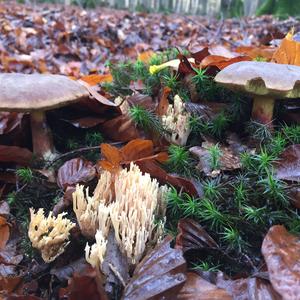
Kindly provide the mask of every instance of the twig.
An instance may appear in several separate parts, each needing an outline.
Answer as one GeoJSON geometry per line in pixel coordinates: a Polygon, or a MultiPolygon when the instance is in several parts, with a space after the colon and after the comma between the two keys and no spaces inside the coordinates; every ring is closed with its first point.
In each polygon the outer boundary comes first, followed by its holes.
{"type": "Polygon", "coordinates": [[[110,268],[119,280],[123,286],[124,288],[126,285],[125,280],[123,279],[121,275],[115,267],[116,266],[114,266],[110,263],[108,264],[110,268]]]}
{"type": "MultiPolygon", "coordinates": [[[[100,149],[101,145],[97,145],[99,146],[92,146],[79,148],[63,154],[61,155],[60,155],[53,160],[48,162],[45,167],[48,168],[53,165],[53,164],[59,160],[63,159],[68,156],[80,153],[93,150],[97,150],[100,149]]],[[[120,145],[124,143],[122,142],[117,142],[113,143],[110,143],[110,145],[120,145]]]]}

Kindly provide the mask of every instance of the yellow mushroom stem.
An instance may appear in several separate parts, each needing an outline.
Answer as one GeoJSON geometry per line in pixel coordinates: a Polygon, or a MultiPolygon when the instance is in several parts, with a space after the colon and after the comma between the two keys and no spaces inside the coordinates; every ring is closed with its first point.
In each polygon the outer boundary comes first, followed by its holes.
{"type": "Polygon", "coordinates": [[[44,111],[33,111],[35,112],[31,112],[31,125],[32,139],[33,151],[37,156],[46,159],[44,160],[49,160],[53,159],[55,155],[54,153],[55,153],[51,131],[47,125],[47,123],[46,116],[44,111]]]}
{"type": "Polygon", "coordinates": [[[260,123],[265,124],[271,124],[273,117],[273,115],[275,100],[274,98],[262,96],[256,96],[254,99],[253,103],[252,112],[252,119],[260,123]]]}

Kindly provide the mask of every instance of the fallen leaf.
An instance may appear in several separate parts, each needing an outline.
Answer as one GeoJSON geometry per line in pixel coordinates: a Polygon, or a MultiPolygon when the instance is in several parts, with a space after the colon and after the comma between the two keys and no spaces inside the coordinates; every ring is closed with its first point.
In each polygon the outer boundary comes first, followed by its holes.
{"type": "Polygon", "coordinates": [[[140,138],[140,134],[134,123],[131,118],[130,118],[126,115],[121,115],[107,121],[101,125],[101,130],[102,132],[105,136],[113,141],[118,142],[127,142],[133,139],[140,138]]]}
{"type": "Polygon", "coordinates": [[[65,190],[68,186],[73,186],[77,184],[78,183],[85,183],[91,181],[96,175],[96,170],[94,166],[91,162],[81,158],[75,158],[66,162],[59,168],[57,176],[57,183],[59,187],[65,190]]]}
{"type": "Polygon", "coordinates": [[[111,74],[90,74],[92,75],[87,75],[80,78],[80,80],[81,80],[87,83],[91,86],[98,85],[96,84],[103,83],[109,83],[113,81],[113,78],[111,74]]]}
{"type": "Polygon", "coordinates": [[[180,291],[177,297],[178,300],[221,300],[219,299],[226,300],[231,300],[233,299],[228,293],[225,289],[220,288],[204,279],[195,272],[187,272],[186,276],[187,276],[186,282],[183,287],[180,291]]]}
{"type": "Polygon", "coordinates": [[[268,280],[262,278],[254,277],[244,278],[233,280],[225,277],[222,272],[218,272],[216,282],[217,287],[221,288],[227,291],[228,294],[232,296],[234,300],[281,300],[282,298],[274,289],[268,280]]]}
{"type": "Polygon", "coordinates": [[[169,103],[168,98],[169,94],[173,91],[168,87],[164,87],[160,99],[158,106],[156,111],[157,115],[161,116],[166,114],[169,106],[169,103]]]}
{"type": "Polygon", "coordinates": [[[140,168],[142,172],[148,173],[153,177],[157,179],[161,184],[169,184],[173,186],[179,190],[181,189],[185,192],[191,194],[189,195],[198,196],[202,193],[201,192],[193,182],[185,178],[178,176],[169,174],[163,169],[154,161],[150,160],[147,160],[143,161],[137,161],[136,163],[140,168]]]}
{"type": "Polygon", "coordinates": [[[181,250],[177,249],[173,249],[170,247],[171,237],[166,237],[163,241],[156,246],[153,250],[149,252],[146,256],[138,265],[135,270],[131,279],[125,289],[124,294],[122,299],[127,300],[167,299],[175,299],[179,291],[182,287],[186,279],[185,274],[184,276],[186,266],[181,250]]]}
{"type": "Polygon", "coordinates": [[[294,145],[288,146],[280,155],[277,162],[274,164],[275,170],[276,178],[282,180],[300,182],[300,144],[296,144],[294,145]]]}
{"type": "Polygon", "coordinates": [[[191,249],[198,250],[210,248],[218,248],[219,246],[207,232],[203,228],[200,224],[195,221],[191,219],[181,219],[178,223],[178,234],[176,238],[176,242],[175,247],[181,249],[182,249],[183,253],[191,249]]]}
{"type": "Polygon", "coordinates": [[[9,230],[9,225],[4,217],[0,216],[0,251],[4,249],[9,238],[10,231],[9,230]]]}
{"type": "Polygon", "coordinates": [[[0,162],[9,162],[25,166],[30,166],[33,158],[33,153],[27,149],[14,146],[12,146],[0,145],[0,162]]]}
{"type": "Polygon", "coordinates": [[[236,49],[236,52],[246,55],[252,58],[253,59],[260,58],[264,58],[268,61],[272,61],[271,60],[276,50],[276,48],[268,46],[241,46],[236,49]]]}
{"type": "Polygon", "coordinates": [[[281,64],[290,64],[300,66],[300,42],[294,40],[294,34],[293,30],[288,33],[284,39],[282,39],[281,43],[277,50],[275,52],[272,58],[272,61],[281,64]]]}
{"type": "Polygon", "coordinates": [[[78,300],[86,299],[93,300],[108,300],[107,296],[104,291],[102,285],[103,284],[98,281],[102,280],[97,276],[95,269],[94,271],[90,266],[83,271],[79,273],[75,273],[72,278],[68,282],[68,286],[65,288],[61,288],[59,292],[59,299],[78,300]]]}
{"type": "Polygon", "coordinates": [[[216,67],[221,70],[230,65],[238,62],[245,61],[251,61],[252,59],[251,57],[247,56],[238,56],[233,58],[229,58],[221,56],[215,55],[210,55],[203,59],[201,63],[201,68],[216,67]]]}
{"type": "Polygon", "coordinates": [[[275,225],[270,228],[263,241],[262,248],[262,253],[266,262],[269,273],[271,283],[275,290],[282,296],[284,300],[295,300],[299,299],[300,291],[300,241],[299,237],[289,234],[283,225],[275,225]]]}

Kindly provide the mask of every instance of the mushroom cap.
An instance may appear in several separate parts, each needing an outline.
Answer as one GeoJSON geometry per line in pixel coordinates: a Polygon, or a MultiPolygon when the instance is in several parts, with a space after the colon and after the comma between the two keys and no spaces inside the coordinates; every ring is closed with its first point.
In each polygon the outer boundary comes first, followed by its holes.
{"type": "Polygon", "coordinates": [[[89,96],[88,90],[81,84],[65,76],[60,75],[42,74],[30,74],[8,73],[0,74],[0,111],[9,111],[26,112],[52,109],[63,106],[89,96]]]}
{"type": "Polygon", "coordinates": [[[279,64],[267,62],[244,61],[232,64],[220,71],[215,78],[216,82],[232,90],[242,91],[254,95],[258,95],[272,97],[281,99],[282,98],[296,98],[300,97],[300,67],[298,66],[283,64],[279,64]]]}

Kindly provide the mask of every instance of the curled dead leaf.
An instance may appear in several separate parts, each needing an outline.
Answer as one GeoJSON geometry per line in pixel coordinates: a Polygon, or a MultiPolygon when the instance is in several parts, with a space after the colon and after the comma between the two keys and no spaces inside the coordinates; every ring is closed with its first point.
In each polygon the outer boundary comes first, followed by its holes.
{"type": "Polygon", "coordinates": [[[276,291],[282,296],[284,300],[295,300],[299,299],[300,291],[300,241],[299,237],[292,235],[281,225],[275,225],[270,228],[264,239],[262,246],[262,253],[265,259],[269,273],[271,283],[276,291]]]}

